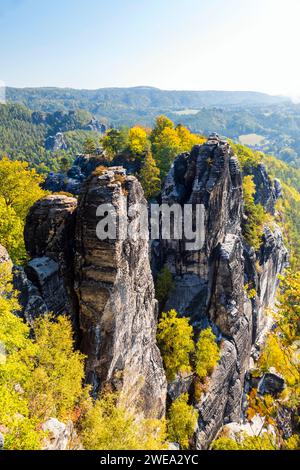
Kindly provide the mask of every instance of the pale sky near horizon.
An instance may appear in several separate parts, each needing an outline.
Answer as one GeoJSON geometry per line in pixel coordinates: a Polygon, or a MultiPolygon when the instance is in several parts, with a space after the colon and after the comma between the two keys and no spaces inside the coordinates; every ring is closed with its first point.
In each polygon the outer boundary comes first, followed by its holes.
{"type": "Polygon", "coordinates": [[[167,89],[208,90],[249,90],[300,97],[300,64],[298,50],[300,43],[300,0],[0,0],[0,78],[7,86],[52,86],[94,89],[109,86],[135,86],[144,85],[167,89]]]}

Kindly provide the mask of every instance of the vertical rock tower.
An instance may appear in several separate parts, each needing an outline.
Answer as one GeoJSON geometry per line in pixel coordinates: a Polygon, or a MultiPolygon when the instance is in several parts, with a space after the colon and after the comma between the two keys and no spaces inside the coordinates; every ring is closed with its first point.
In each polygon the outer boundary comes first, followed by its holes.
{"type": "Polygon", "coordinates": [[[82,350],[87,356],[87,378],[96,390],[108,383],[115,389],[120,391],[123,400],[129,407],[141,410],[148,416],[163,416],[165,408],[166,380],[159,351],[156,345],[156,316],[157,312],[153,281],[149,260],[149,241],[145,239],[122,239],[100,241],[96,235],[96,226],[99,221],[95,216],[97,208],[100,204],[113,204],[118,218],[122,217],[138,224],[141,215],[138,211],[133,218],[127,216],[127,211],[136,204],[147,204],[141,186],[135,177],[125,176],[123,167],[115,167],[104,170],[100,166],[84,184],[78,206],[76,230],[76,290],[79,302],[80,325],[82,333],[82,350]]]}
{"type": "MultiPolygon", "coordinates": [[[[194,251],[187,251],[185,241],[172,241],[162,240],[158,250],[160,263],[166,264],[174,277],[175,287],[170,294],[164,310],[174,308],[180,315],[190,317],[196,333],[208,325],[212,326],[218,337],[222,341],[221,358],[210,380],[209,388],[196,405],[199,412],[199,420],[195,440],[195,448],[206,448],[225,422],[239,421],[241,414],[245,370],[247,370],[254,342],[264,324],[262,308],[273,303],[277,285],[277,276],[284,268],[286,261],[286,253],[279,228],[273,233],[266,227],[265,239],[261,251],[257,253],[245,243],[241,230],[243,216],[242,175],[238,161],[228,143],[212,135],[204,145],[194,147],[190,153],[179,155],[168,175],[162,193],[162,202],[169,204],[202,204],[205,208],[205,242],[202,249],[194,251]],[[258,294],[250,300],[244,287],[250,281],[258,294]],[[256,263],[261,263],[259,276],[256,270],[256,263]],[[264,285],[267,276],[268,288],[264,285]]],[[[274,205],[272,188],[269,179],[264,174],[255,176],[262,181],[262,189],[267,205],[267,210],[274,205]]],[[[257,172],[263,172],[264,167],[258,167],[257,172]]]]}

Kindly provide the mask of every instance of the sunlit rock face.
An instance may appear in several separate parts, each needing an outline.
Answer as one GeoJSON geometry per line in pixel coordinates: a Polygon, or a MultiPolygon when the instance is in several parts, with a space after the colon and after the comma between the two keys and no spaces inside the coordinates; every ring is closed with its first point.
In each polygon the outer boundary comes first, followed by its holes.
{"type": "MultiPolygon", "coordinates": [[[[87,378],[96,391],[108,383],[115,389],[121,391],[121,399],[130,407],[141,411],[148,416],[163,416],[165,408],[166,380],[159,351],[156,345],[156,320],[157,310],[152,276],[149,261],[149,243],[147,239],[99,240],[96,235],[96,226],[99,220],[96,216],[97,207],[102,203],[112,204],[116,211],[117,217],[127,217],[127,209],[136,204],[146,204],[141,186],[135,177],[125,176],[122,168],[115,167],[91,176],[84,185],[78,207],[76,231],[76,290],[79,302],[80,326],[82,333],[82,350],[87,356],[87,378]]],[[[137,212],[134,217],[137,223],[141,214],[137,212]]]]}
{"type": "MultiPolygon", "coordinates": [[[[273,304],[278,284],[277,277],[286,264],[287,255],[279,227],[272,231],[266,227],[261,249],[258,254],[246,244],[242,235],[243,206],[242,187],[242,173],[237,159],[228,143],[212,135],[205,145],[193,147],[192,151],[178,156],[166,179],[162,194],[162,201],[170,205],[174,203],[185,204],[202,204],[205,208],[205,218],[204,223],[205,241],[202,249],[190,251],[186,249],[186,240],[175,241],[161,240],[159,248],[154,249],[161,265],[166,264],[174,276],[175,286],[166,303],[165,310],[175,308],[181,316],[189,316],[196,332],[210,324],[221,342],[221,359],[214,371],[207,391],[196,406],[199,411],[198,427],[195,435],[194,446],[200,449],[207,447],[225,422],[240,421],[245,371],[248,367],[252,348],[259,333],[265,326],[263,308],[273,304]],[[243,286],[248,283],[256,290],[256,295],[250,300],[243,286]],[[256,270],[260,263],[259,274],[256,270]]],[[[262,165],[254,171],[254,179],[259,183],[256,198],[270,213],[274,213],[276,199],[280,194],[273,186],[262,165]]]]}
{"type": "MultiPolygon", "coordinates": [[[[17,268],[14,281],[18,283],[25,318],[31,321],[34,311],[43,314],[48,310],[69,315],[72,319],[78,347],[86,354],[86,381],[91,384],[94,395],[105,388],[119,392],[119,398],[129,408],[145,416],[162,417],[165,412],[167,386],[161,358],[156,342],[157,306],[149,260],[149,238],[100,240],[95,233],[99,218],[96,214],[99,204],[111,204],[118,218],[138,224],[142,216],[140,209],[128,215],[135,204],[146,204],[141,186],[135,177],[127,175],[122,167],[99,167],[95,170],[89,167],[88,176],[80,182],[80,194],[78,199],[64,195],[51,195],[37,202],[31,209],[26,222],[25,235],[26,248],[31,259],[24,268],[17,268]]],[[[190,250],[186,245],[190,240],[160,240],[152,243],[152,262],[156,272],[165,263],[173,274],[175,286],[167,299],[164,310],[175,308],[179,315],[191,317],[196,339],[201,329],[211,325],[221,345],[221,358],[211,377],[206,391],[196,403],[193,395],[193,376],[169,385],[169,403],[181,393],[189,391],[191,400],[200,413],[193,444],[196,449],[206,449],[223,425],[230,422],[239,422],[241,416],[245,374],[260,336],[269,326],[263,309],[273,305],[278,284],[278,275],[286,265],[287,255],[280,230],[275,224],[265,228],[261,248],[257,253],[245,241],[242,234],[244,215],[242,188],[242,173],[237,159],[228,143],[213,135],[208,139],[207,143],[177,157],[165,181],[161,196],[162,202],[169,205],[176,203],[181,206],[199,204],[204,208],[203,232],[204,246],[190,250]],[[252,296],[244,286],[251,286],[252,296]]],[[[272,183],[261,165],[249,171],[257,183],[256,202],[263,204],[268,212],[274,214],[276,198],[281,197],[279,182],[272,183]]]]}
{"type": "Polygon", "coordinates": [[[50,311],[56,314],[68,314],[72,318],[78,345],[87,356],[86,365],[86,381],[91,383],[95,394],[105,387],[120,392],[120,399],[130,408],[147,416],[160,417],[165,414],[166,381],[161,358],[156,342],[157,303],[154,297],[154,286],[149,264],[148,239],[100,241],[96,234],[96,227],[99,220],[95,213],[99,204],[110,203],[116,208],[118,216],[126,216],[128,207],[137,203],[146,204],[141,186],[135,177],[126,177],[123,168],[113,168],[89,177],[84,183],[79,200],[65,195],[51,195],[37,202],[29,212],[25,229],[25,239],[27,251],[32,258],[17,277],[27,318],[31,318],[31,310],[38,305],[40,314],[50,311]]]}

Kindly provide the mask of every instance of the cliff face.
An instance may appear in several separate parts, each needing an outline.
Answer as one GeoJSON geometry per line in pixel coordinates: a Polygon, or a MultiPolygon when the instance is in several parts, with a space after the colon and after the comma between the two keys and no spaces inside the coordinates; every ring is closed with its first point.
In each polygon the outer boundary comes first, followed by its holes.
{"type": "MultiPolygon", "coordinates": [[[[100,217],[96,217],[97,205],[111,203],[116,207],[117,215],[127,217],[127,209],[137,203],[145,203],[142,189],[136,178],[123,176],[124,169],[113,168],[86,179],[77,205],[77,199],[62,195],[51,195],[37,202],[31,209],[26,222],[25,233],[26,248],[32,258],[23,270],[18,270],[15,276],[16,287],[21,291],[20,298],[26,319],[31,320],[35,315],[51,311],[56,314],[67,314],[72,317],[78,345],[87,356],[86,367],[86,378],[93,386],[94,394],[107,385],[120,393],[120,399],[129,407],[147,416],[162,417],[165,411],[166,381],[160,354],[156,344],[156,330],[157,310],[149,259],[148,240],[124,240],[100,241],[96,235],[96,227],[100,217]]],[[[135,215],[138,223],[140,214],[135,215]]]]}
{"type": "MultiPolygon", "coordinates": [[[[104,383],[109,382],[115,390],[122,390],[122,396],[128,406],[142,410],[146,415],[159,416],[164,415],[166,386],[166,382],[161,359],[155,340],[157,312],[152,275],[150,270],[148,240],[110,240],[100,241],[96,236],[96,209],[103,202],[113,204],[118,218],[127,218],[127,211],[135,204],[146,204],[141,187],[135,177],[124,177],[124,169],[116,167],[90,177],[84,185],[78,208],[76,232],[76,288],[79,301],[80,323],[83,336],[82,349],[87,356],[87,373],[88,381],[93,384],[96,391],[104,383]]],[[[141,214],[137,212],[134,219],[138,225],[141,214]]]]}
{"type": "MultiPolygon", "coordinates": [[[[194,147],[191,153],[178,156],[166,180],[162,195],[162,201],[168,204],[177,203],[182,204],[203,204],[205,208],[205,243],[201,250],[187,251],[185,242],[162,240],[156,250],[160,263],[166,264],[174,276],[175,286],[166,303],[165,310],[175,308],[180,315],[189,316],[196,331],[210,323],[222,342],[221,359],[210,380],[209,388],[196,407],[199,411],[199,420],[195,440],[195,448],[206,448],[224,422],[239,421],[243,394],[244,375],[249,363],[252,348],[258,335],[265,323],[263,316],[263,307],[273,304],[277,285],[277,275],[282,271],[286,261],[286,253],[279,228],[273,232],[266,228],[261,251],[256,255],[253,249],[246,245],[242,236],[241,225],[243,215],[242,176],[237,160],[228,144],[214,136],[205,145],[194,147]],[[251,301],[243,287],[249,281],[258,294],[251,301]],[[257,274],[257,262],[261,268],[257,274]]],[[[262,194],[257,196],[270,212],[274,211],[275,193],[263,167],[259,166],[256,170],[256,180],[261,182],[258,189],[262,194]]]]}
{"type": "MultiPolygon", "coordinates": [[[[164,415],[167,387],[160,354],[155,341],[157,317],[158,313],[149,261],[149,239],[120,239],[100,241],[96,235],[96,226],[100,219],[95,215],[99,204],[111,204],[119,218],[138,224],[142,216],[138,210],[129,216],[130,210],[137,204],[145,204],[142,188],[135,177],[127,175],[122,167],[92,169],[94,162],[88,161],[88,177],[80,182],[81,191],[78,199],[61,195],[48,196],[35,204],[30,211],[25,228],[26,246],[31,259],[25,268],[16,270],[15,279],[26,319],[31,321],[34,316],[50,310],[56,314],[63,313],[71,316],[77,336],[77,344],[87,356],[86,377],[95,394],[106,386],[119,392],[125,405],[147,416],[160,417],[164,415]]],[[[279,228],[274,225],[265,228],[261,249],[257,253],[245,243],[241,229],[243,219],[242,174],[237,160],[227,142],[213,135],[205,145],[193,147],[192,151],[178,156],[166,179],[161,197],[163,204],[201,204],[205,207],[204,225],[205,241],[202,249],[188,250],[185,240],[163,240],[153,242],[153,264],[157,269],[166,263],[174,277],[175,287],[169,295],[164,310],[175,308],[179,315],[190,317],[196,336],[202,328],[211,325],[221,344],[221,358],[210,379],[207,391],[195,405],[199,412],[199,419],[193,446],[198,449],[206,449],[224,423],[239,421],[241,417],[245,374],[252,356],[257,355],[257,340],[269,326],[263,308],[273,305],[278,281],[277,277],[286,264],[287,255],[279,228]],[[257,295],[248,296],[246,285],[251,286],[257,295]]],[[[280,197],[280,186],[278,182],[272,183],[262,166],[253,169],[253,176],[257,186],[256,201],[262,204],[269,213],[274,214],[276,198],[280,197]]],[[[174,400],[178,394],[192,389],[192,377],[171,383],[168,388],[169,400],[174,400]]]]}

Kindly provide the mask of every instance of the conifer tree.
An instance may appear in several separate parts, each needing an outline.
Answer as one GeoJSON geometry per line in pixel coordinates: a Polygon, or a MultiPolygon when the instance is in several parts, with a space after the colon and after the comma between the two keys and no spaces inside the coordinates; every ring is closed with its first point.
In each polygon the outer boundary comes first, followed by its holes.
{"type": "Polygon", "coordinates": [[[141,184],[144,190],[145,196],[147,199],[156,196],[160,190],[160,171],[156,164],[151,152],[152,151],[148,151],[145,158],[144,164],[140,173],[140,178],[141,184]]]}

